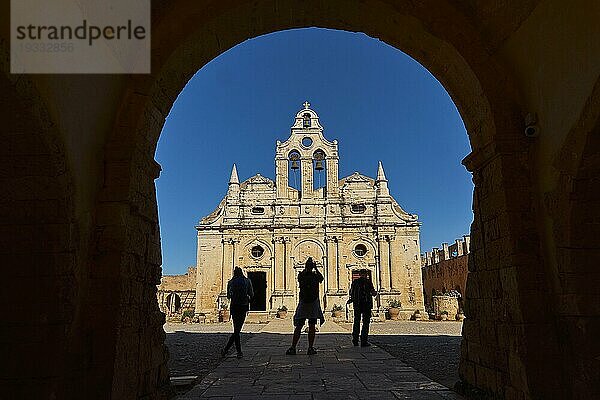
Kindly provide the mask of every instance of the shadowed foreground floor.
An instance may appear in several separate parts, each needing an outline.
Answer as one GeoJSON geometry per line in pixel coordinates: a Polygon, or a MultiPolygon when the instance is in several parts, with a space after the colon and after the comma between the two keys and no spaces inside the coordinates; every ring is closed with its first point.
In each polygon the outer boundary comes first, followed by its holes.
{"type": "Polygon", "coordinates": [[[177,398],[182,400],[211,398],[226,399],[388,399],[461,399],[458,395],[432,380],[378,346],[364,348],[352,346],[347,331],[334,323],[325,323],[317,337],[316,345],[318,352],[315,356],[306,356],[306,334],[300,340],[297,356],[288,356],[284,354],[291,340],[291,326],[289,321],[275,320],[248,339],[243,347],[244,358],[239,360],[232,356],[226,358],[198,384],[185,394],[177,398]]]}
{"type": "Polygon", "coordinates": [[[414,335],[373,335],[370,340],[389,353],[393,356],[409,365],[433,380],[451,389],[453,388],[455,383],[459,381],[458,368],[460,356],[460,336],[444,336],[440,335],[436,336],[414,335]]]}

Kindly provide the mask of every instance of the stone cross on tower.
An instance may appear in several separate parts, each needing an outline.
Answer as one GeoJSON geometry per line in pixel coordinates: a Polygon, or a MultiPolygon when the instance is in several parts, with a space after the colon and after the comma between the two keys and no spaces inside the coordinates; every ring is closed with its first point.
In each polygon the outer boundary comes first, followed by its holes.
{"type": "Polygon", "coordinates": [[[306,100],[303,104],[305,109],[308,109],[310,107],[310,103],[307,101],[306,100]]]}

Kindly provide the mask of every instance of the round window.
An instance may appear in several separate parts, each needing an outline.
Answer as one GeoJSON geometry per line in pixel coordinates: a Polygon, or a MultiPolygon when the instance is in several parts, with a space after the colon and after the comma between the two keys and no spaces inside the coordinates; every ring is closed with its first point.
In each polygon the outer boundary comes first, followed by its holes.
{"type": "Polygon", "coordinates": [[[302,140],[302,145],[307,148],[311,146],[313,142],[311,138],[307,137],[304,137],[302,140]]]}
{"type": "Polygon", "coordinates": [[[357,244],[354,249],[355,254],[360,257],[364,256],[367,252],[367,247],[363,244],[357,244]]]}
{"type": "Polygon", "coordinates": [[[256,258],[260,258],[264,254],[264,250],[261,246],[257,245],[251,248],[251,253],[252,257],[256,258]]]}

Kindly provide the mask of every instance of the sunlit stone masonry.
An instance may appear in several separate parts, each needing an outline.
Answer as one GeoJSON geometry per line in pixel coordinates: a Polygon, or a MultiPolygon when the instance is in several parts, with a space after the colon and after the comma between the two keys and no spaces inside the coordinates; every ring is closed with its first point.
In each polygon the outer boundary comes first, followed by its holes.
{"type": "Polygon", "coordinates": [[[256,295],[250,306],[251,313],[271,316],[282,306],[293,312],[298,300],[297,275],[310,255],[325,278],[321,291],[324,310],[331,310],[334,305],[344,306],[350,284],[360,269],[368,269],[379,295],[374,306],[381,311],[392,300],[400,301],[401,317],[408,319],[417,311],[424,314],[419,237],[420,224],[417,215],[406,212],[390,194],[382,163],[379,163],[375,179],[356,172],[342,179],[338,177],[338,142],[326,140],[317,114],[306,101],[303,108],[296,114],[290,137],[284,142],[277,141],[275,161],[275,181],[258,173],[240,184],[235,164],[232,170],[227,194],[213,212],[200,220],[196,228],[198,232],[196,312],[206,313],[208,321],[227,305],[226,285],[234,267],[240,266],[252,281],[256,295]]]}

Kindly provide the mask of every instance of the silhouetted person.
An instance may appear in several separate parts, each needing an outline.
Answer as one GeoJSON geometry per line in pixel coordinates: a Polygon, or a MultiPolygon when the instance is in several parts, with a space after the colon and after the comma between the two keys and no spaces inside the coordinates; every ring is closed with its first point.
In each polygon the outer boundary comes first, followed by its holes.
{"type": "Polygon", "coordinates": [[[320,305],[319,294],[319,285],[324,279],[322,274],[317,270],[316,265],[310,256],[306,262],[304,270],[299,273],[298,280],[300,289],[299,296],[299,302],[293,320],[295,328],[291,347],[287,350],[286,354],[291,355],[296,354],[296,346],[299,340],[302,329],[307,319],[309,326],[308,338],[309,346],[307,352],[308,355],[316,354],[314,346],[317,318],[324,324],[324,316],[320,305]]]}
{"type": "Polygon", "coordinates": [[[227,285],[227,297],[230,301],[230,313],[233,323],[234,330],[221,354],[225,356],[234,343],[237,351],[237,358],[242,358],[243,354],[241,348],[240,333],[249,309],[249,301],[254,297],[253,287],[251,281],[244,276],[241,268],[236,267],[232,278],[227,285]]]}
{"type": "Polygon", "coordinates": [[[373,297],[377,294],[370,279],[368,277],[368,270],[360,270],[360,277],[352,282],[349,295],[351,295],[347,303],[353,303],[354,312],[353,333],[352,332],[354,346],[358,346],[359,342],[359,331],[360,335],[361,346],[365,347],[370,345],[368,341],[369,323],[370,325],[371,312],[373,305],[373,297]],[[362,331],[360,329],[360,323],[361,317],[363,322],[362,331]]]}

